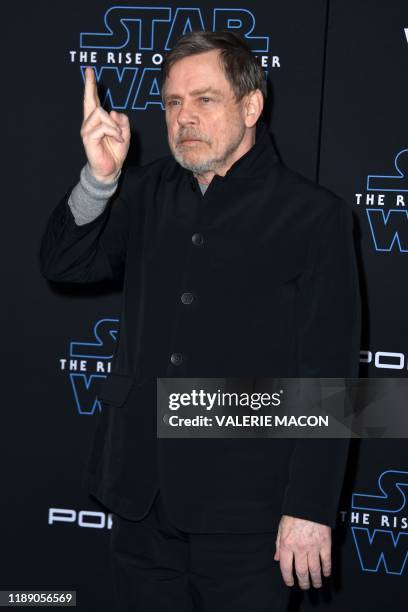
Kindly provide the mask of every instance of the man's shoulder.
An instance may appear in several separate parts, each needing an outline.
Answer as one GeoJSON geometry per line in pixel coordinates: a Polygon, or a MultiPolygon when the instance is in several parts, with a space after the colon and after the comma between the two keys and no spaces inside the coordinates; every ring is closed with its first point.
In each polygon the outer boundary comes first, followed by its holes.
{"type": "Polygon", "coordinates": [[[310,179],[298,172],[281,163],[281,187],[287,194],[295,206],[301,208],[305,211],[309,211],[315,215],[320,216],[336,216],[342,213],[351,212],[351,207],[345,200],[329,188],[310,179]]]}

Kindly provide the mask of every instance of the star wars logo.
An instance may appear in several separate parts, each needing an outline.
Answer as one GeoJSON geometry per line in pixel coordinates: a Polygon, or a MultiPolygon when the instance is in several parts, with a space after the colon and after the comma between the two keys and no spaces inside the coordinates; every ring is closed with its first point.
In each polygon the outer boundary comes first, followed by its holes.
{"type": "Polygon", "coordinates": [[[365,572],[377,573],[381,572],[392,575],[401,576],[407,567],[408,555],[408,519],[406,515],[408,509],[407,500],[408,472],[401,470],[386,470],[379,476],[377,490],[372,493],[353,493],[350,514],[350,524],[354,543],[361,569],[365,572]]]}
{"type": "Polygon", "coordinates": [[[395,171],[388,174],[373,174],[367,176],[366,193],[355,193],[356,205],[365,208],[369,230],[375,251],[382,253],[389,253],[393,252],[408,253],[408,149],[402,149],[396,155],[394,161],[395,171]]]}
{"type": "Polygon", "coordinates": [[[80,64],[83,81],[85,66],[94,66],[97,80],[102,86],[105,96],[101,101],[103,106],[107,101],[113,110],[146,110],[154,104],[164,110],[161,99],[160,86],[160,67],[164,53],[172,48],[176,40],[186,32],[201,30],[231,30],[244,38],[260,62],[266,74],[270,68],[280,68],[280,57],[270,54],[270,36],[256,36],[256,18],[253,11],[243,8],[220,8],[206,9],[202,8],[137,6],[111,6],[104,14],[100,31],[82,32],[78,49],[69,51],[70,63],[80,64]]]}
{"type": "Polygon", "coordinates": [[[111,361],[113,357],[119,326],[119,319],[105,318],[96,322],[93,329],[93,339],[87,342],[72,341],[69,345],[69,356],[59,360],[61,370],[68,373],[77,413],[81,415],[91,415],[101,411],[101,406],[97,396],[97,392],[102,380],[106,378],[111,370],[111,361]]]}

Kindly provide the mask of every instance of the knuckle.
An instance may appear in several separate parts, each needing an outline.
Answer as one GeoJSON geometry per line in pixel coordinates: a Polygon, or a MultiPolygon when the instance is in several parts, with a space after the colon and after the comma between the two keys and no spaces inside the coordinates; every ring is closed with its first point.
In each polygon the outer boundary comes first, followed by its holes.
{"type": "Polygon", "coordinates": [[[296,572],[298,577],[301,581],[305,581],[308,575],[308,572],[304,571],[298,571],[296,572]]]}
{"type": "Polygon", "coordinates": [[[286,575],[286,576],[290,576],[291,574],[291,568],[292,570],[291,564],[289,564],[285,558],[281,558],[280,565],[282,573],[286,575]]]}

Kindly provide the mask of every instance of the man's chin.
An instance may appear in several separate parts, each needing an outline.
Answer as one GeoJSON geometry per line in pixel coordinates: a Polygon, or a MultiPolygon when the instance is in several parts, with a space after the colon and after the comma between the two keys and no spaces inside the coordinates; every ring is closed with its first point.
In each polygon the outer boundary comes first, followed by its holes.
{"type": "Polygon", "coordinates": [[[212,160],[207,160],[195,155],[189,155],[177,153],[174,156],[177,162],[184,168],[191,171],[199,174],[204,172],[211,171],[213,164],[212,160]]]}

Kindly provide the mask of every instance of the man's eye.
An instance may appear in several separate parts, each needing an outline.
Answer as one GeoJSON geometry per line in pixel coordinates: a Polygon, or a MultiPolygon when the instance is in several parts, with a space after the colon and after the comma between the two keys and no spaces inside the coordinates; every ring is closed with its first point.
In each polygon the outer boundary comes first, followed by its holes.
{"type": "Polygon", "coordinates": [[[167,102],[167,107],[173,107],[179,104],[181,102],[178,100],[171,100],[167,102]]]}
{"type": "Polygon", "coordinates": [[[208,103],[211,99],[210,97],[201,97],[202,102],[204,103],[208,103]]]}

